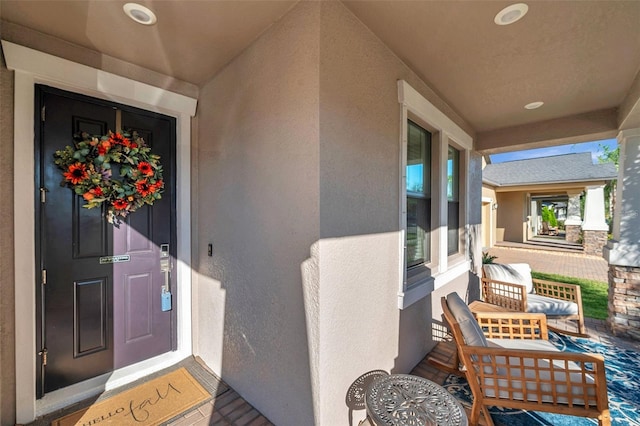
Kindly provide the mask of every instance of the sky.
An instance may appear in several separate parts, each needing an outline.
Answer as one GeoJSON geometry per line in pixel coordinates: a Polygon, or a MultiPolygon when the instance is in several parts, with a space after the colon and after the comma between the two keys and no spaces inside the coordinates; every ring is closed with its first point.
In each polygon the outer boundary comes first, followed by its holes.
{"type": "Polygon", "coordinates": [[[602,151],[600,145],[608,146],[612,150],[617,147],[617,139],[607,139],[607,140],[565,145],[551,147],[534,149],[489,155],[492,163],[500,163],[510,161],[535,158],[574,153],[585,152],[591,152],[592,158],[594,163],[598,162],[597,158],[602,151]]]}

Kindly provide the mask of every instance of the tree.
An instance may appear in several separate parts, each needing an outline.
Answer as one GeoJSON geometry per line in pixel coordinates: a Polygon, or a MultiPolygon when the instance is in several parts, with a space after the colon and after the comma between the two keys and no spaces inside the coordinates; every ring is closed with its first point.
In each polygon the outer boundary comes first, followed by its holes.
{"type": "Polygon", "coordinates": [[[603,151],[598,157],[598,162],[602,164],[610,162],[614,163],[618,170],[620,149],[618,145],[615,149],[612,149],[608,146],[599,144],[599,148],[603,151]]]}
{"type": "Polygon", "coordinates": [[[547,222],[551,227],[556,227],[557,225],[557,220],[554,209],[549,207],[550,206],[543,206],[541,214],[543,222],[547,222]]]}
{"type": "MultiPolygon", "coordinates": [[[[606,219],[609,224],[612,222],[614,213],[615,204],[616,180],[608,181],[604,188],[605,203],[606,219]]],[[[600,164],[609,163],[614,163],[617,171],[619,167],[619,161],[620,147],[618,146],[614,149],[612,149],[608,146],[599,144],[599,147],[602,151],[598,157],[598,161],[600,164]]]]}

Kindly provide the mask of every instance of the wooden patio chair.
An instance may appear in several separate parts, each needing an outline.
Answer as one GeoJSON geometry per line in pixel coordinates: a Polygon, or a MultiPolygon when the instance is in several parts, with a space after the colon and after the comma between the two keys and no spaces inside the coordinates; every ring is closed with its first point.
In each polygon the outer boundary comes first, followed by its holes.
{"type": "Polygon", "coordinates": [[[546,318],[543,314],[504,312],[476,313],[476,320],[469,308],[456,292],[441,299],[444,317],[452,332],[465,375],[473,395],[473,404],[469,420],[471,425],[478,425],[481,411],[488,425],[494,425],[487,407],[494,406],[539,411],[593,418],[602,426],[609,426],[611,422],[608,405],[607,388],[603,357],[598,354],[561,352],[548,341],[546,318]]]}
{"type": "Polygon", "coordinates": [[[542,223],[542,228],[540,232],[541,235],[548,235],[553,236],[558,234],[557,228],[555,227],[550,226],[548,222],[544,221],[542,223]]]}
{"type": "Polygon", "coordinates": [[[509,310],[532,313],[543,313],[548,317],[576,321],[577,332],[565,330],[550,326],[549,328],[557,332],[582,337],[587,337],[582,302],[580,285],[576,285],[536,279],[532,279],[530,266],[525,263],[517,264],[483,264],[482,293],[482,298],[484,302],[500,306],[509,310]]]}

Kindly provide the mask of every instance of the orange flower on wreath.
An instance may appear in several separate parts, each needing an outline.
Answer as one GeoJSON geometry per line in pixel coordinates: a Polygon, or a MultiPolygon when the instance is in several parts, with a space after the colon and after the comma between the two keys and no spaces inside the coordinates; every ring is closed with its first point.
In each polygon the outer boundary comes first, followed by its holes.
{"type": "Polygon", "coordinates": [[[88,178],[88,173],[86,169],[86,165],[78,162],[72,164],[68,167],[68,171],[63,173],[64,178],[74,185],[76,185],[88,178]]]}
{"type": "Polygon", "coordinates": [[[154,184],[153,185],[155,186],[155,190],[157,191],[163,188],[164,188],[164,183],[162,179],[160,179],[154,184]]]}
{"type": "Polygon", "coordinates": [[[115,133],[111,133],[108,140],[110,143],[127,146],[130,144],[130,140],[122,135],[121,133],[117,132],[115,133]]]}
{"type": "Polygon", "coordinates": [[[150,163],[143,161],[141,161],[138,165],[137,167],[138,171],[144,175],[145,176],[149,177],[153,176],[154,172],[154,171],[150,163]]]}
{"type": "Polygon", "coordinates": [[[97,196],[103,196],[104,194],[102,188],[98,187],[96,187],[88,191],[83,194],[83,198],[87,201],[91,200],[97,196]]]}
{"type": "Polygon", "coordinates": [[[105,141],[100,142],[97,147],[98,154],[100,155],[104,155],[108,152],[112,145],[109,140],[105,140],[105,141]]]}
{"type": "Polygon", "coordinates": [[[117,210],[125,210],[129,206],[129,202],[123,199],[117,199],[112,202],[113,207],[117,210]]]}
{"type": "Polygon", "coordinates": [[[143,179],[136,182],[136,189],[139,194],[143,197],[145,197],[150,194],[154,193],[156,190],[155,184],[149,184],[147,179],[143,179]]]}

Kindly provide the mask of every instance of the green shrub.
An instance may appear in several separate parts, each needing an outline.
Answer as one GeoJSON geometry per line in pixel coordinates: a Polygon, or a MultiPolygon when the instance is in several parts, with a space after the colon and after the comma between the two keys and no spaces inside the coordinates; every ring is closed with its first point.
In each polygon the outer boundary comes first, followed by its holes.
{"type": "Polygon", "coordinates": [[[548,223],[550,225],[548,226],[556,227],[557,225],[557,219],[555,215],[555,211],[547,206],[543,206],[541,214],[542,215],[542,219],[543,221],[548,223]]]}
{"type": "Polygon", "coordinates": [[[487,252],[482,252],[482,263],[485,264],[492,264],[497,257],[498,256],[493,256],[491,255],[487,252]]]}

